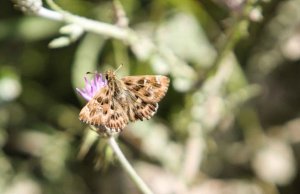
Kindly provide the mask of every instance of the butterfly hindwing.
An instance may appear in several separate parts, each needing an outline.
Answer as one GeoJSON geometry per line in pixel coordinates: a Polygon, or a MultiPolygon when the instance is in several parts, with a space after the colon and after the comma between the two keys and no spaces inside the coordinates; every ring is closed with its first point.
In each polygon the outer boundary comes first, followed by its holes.
{"type": "Polygon", "coordinates": [[[132,121],[141,120],[141,122],[144,118],[149,119],[156,113],[158,107],[158,103],[148,103],[144,101],[140,98],[139,97],[135,99],[134,103],[130,103],[129,106],[127,113],[129,120],[132,121]]]}
{"type": "Polygon", "coordinates": [[[116,99],[113,98],[110,110],[111,111],[109,115],[109,117],[105,125],[108,128],[114,131],[121,131],[127,125],[129,121],[128,122],[128,117],[126,113],[126,110],[124,110],[125,107],[123,108],[116,99]]]}
{"type": "Polygon", "coordinates": [[[156,112],[158,108],[158,103],[150,103],[142,102],[141,104],[137,104],[136,107],[136,113],[137,111],[138,115],[143,115],[141,116],[147,119],[150,119],[156,112]]]}

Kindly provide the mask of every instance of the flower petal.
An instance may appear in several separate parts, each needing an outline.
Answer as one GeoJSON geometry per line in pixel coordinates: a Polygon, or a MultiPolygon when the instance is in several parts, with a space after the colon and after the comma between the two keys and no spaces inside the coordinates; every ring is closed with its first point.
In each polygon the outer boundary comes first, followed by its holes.
{"type": "Polygon", "coordinates": [[[107,80],[103,79],[103,76],[99,73],[96,72],[94,75],[94,76],[90,81],[85,77],[84,76],[85,83],[85,87],[82,89],[76,88],[77,92],[85,99],[88,101],[92,99],[97,92],[103,87],[107,85],[107,80]]]}

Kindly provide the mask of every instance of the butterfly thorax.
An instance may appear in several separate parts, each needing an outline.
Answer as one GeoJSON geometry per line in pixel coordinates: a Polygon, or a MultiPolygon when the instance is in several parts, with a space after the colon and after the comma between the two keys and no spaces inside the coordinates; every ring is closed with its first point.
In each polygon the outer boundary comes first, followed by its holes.
{"type": "Polygon", "coordinates": [[[108,85],[109,89],[110,88],[113,98],[114,98],[122,105],[120,106],[124,106],[126,105],[128,100],[127,100],[126,96],[127,90],[122,81],[118,79],[113,71],[109,70],[105,73],[105,77],[107,81],[108,85]]]}

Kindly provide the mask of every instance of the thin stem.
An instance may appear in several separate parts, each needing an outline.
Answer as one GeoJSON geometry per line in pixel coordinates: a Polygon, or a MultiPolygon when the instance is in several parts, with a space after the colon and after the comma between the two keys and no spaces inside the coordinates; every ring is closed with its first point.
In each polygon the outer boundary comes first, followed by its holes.
{"type": "Polygon", "coordinates": [[[53,20],[60,21],[68,23],[73,23],[78,25],[84,29],[86,31],[92,32],[114,38],[122,40],[128,42],[132,42],[130,41],[135,40],[136,35],[135,34],[132,30],[119,27],[115,25],[110,24],[81,17],[65,12],[61,12],[55,11],[42,7],[35,14],[39,16],[53,20]]]}
{"type": "Polygon", "coordinates": [[[232,29],[230,34],[227,39],[227,40],[224,45],[216,59],[213,66],[216,68],[221,64],[223,60],[227,55],[229,53],[233,50],[236,45],[236,44],[240,39],[240,38],[244,36],[247,32],[246,32],[250,22],[248,16],[250,12],[253,8],[253,3],[255,3],[251,0],[248,0],[245,5],[243,9],[242,14],[239,18],[236,18],[237,20],[232,29]]]}
{"type": "Polygon", "coordinates": [[[122,28],[114,25],[98,21],[96,21],[82,17],[77,16],[69,14],[66,14],[65,17],[65,21],[69,23],[73,23],[78,25],[80,26],[87,31],[88,31],[100,34],[122,40],[130,41],[131,36],[135,35],[134,34],[131,30],[122,28]]]}
{"type": "Polygon", "coordinates": [[[109,141],[108,139],[109,144],[115,153],[125,171],[129,174],[131,178],[141,191],[145,194],[153,194],[153,193],[141,178],[136,172],[125,157],[118,145],[114,137],[109,137],[109,141]]]}
{"type": "Polygon", "coordinates": [[[43,7],[36,13],[39,16],[49,19],[59,21],[63,21],[63,14],[62,14],[59,12],[54,11],[47,9],[43,7]]]}
{"type": "Polygon", "coordinates": [[[58,11],[63,11],[63,9],[56,4],[53,0],[46,0],[47,3],[51,9],[58,11]]]}

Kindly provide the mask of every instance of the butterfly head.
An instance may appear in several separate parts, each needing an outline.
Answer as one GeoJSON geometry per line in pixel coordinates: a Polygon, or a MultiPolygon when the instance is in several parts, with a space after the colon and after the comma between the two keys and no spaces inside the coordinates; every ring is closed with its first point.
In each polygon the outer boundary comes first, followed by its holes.
{"type": "Polygon", "coordinates": [[[115,71],[109,70],[108,69],[105,73],[105,79],[109,82],[115,79],[116,76],[115,71]]]}
{"type": "Polygon", "coordinates": [[[115,80],[116,76],[116,72],[121,68],[124,66],[123,65],[122,63],[117,69],[113,71],[114,70],[107,70],[105,73],[105,79],[109,82],[113,80],[115,80]]]}

